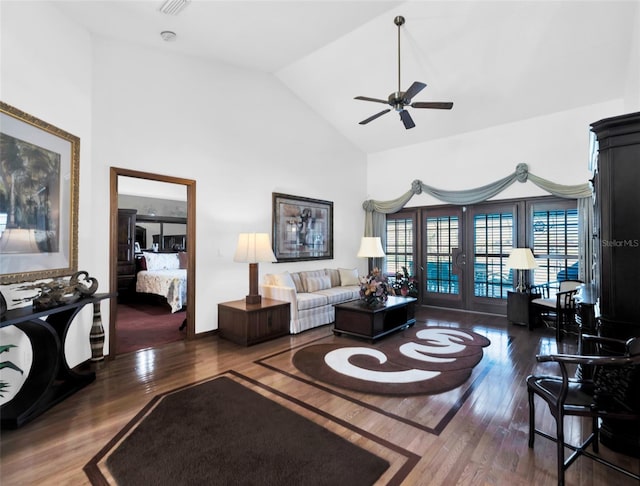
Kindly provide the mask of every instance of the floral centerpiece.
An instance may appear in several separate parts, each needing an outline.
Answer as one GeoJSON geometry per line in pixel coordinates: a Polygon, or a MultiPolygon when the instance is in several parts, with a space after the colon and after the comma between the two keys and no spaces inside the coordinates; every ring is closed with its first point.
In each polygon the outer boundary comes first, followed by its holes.
{"type": "Polygon", "coordinates": [[[385,303],[387,300],[389,295],[394,293],[386,279],[378,268],[374,268],[372,272],[368,276],[360,278],[360,298],[368,305],[373,307],[385,303]]]}
{"type": "Polygon", "coordinates": [[[396,272],[395,280],[393,284],[393,288],[396,295],[408,296],[413,297],[418,297],[418,283],[415,277],[411,276],[408,271],[407,267],[403,266],[401,271],[396,272]]]}

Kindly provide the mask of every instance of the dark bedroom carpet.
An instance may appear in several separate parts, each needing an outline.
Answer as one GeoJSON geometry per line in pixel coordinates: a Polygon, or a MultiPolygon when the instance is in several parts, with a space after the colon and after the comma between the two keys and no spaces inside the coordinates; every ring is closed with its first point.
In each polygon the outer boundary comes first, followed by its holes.
{"type": "Polygon", "coordinates": [[[186,317],[186,312],[171,313],[168,306],[143,303],[135,304],[118,304],[116,336],[116,353],[121,354],[151,347],[155,347],[184,339],[185,333],[178,329],[186,317]]]}
{"type": "MultiPolygon", "coordinates": [[[[123,431],[134,430],[118,445],[120,434],[84,468],[93,484],[110,484],[97,466],[105,457],[108,471],[118,485],[249,485],[362,486],[374,484],[389,466],[388,462],[279,404],[226,377],[220,377],[209,381],[162,396],[155,408],[148,414],[143,411],[123,431]]],[[[153,400],[146,408],[152,408],[153,400]]]]}

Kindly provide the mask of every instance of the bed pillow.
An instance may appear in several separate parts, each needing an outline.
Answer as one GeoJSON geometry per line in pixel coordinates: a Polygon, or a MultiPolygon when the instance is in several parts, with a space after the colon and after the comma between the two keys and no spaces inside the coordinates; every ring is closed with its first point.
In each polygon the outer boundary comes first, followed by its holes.
{"type": "Polygon", "coordinates": [[[178,269],[180,265],[177,253],[159,253],[143,252],[144,257],[146,261],[147,270],[152,271],[170,269],[178,269]]]}
{"type": "Polygon", "coordinates": [[[346,269],[340,268],[338,269],[340,276],[340,286],[348,286],[359,285],[359,281],[357,269],[346,269]]]}
{"type": "Polygon", "coordinates": [[[330,277],[326,276],[319,277],[306,277],[306,284],[307,292],[313,292],[321,290],[330,289],[331,287],[331,282],[330,277]]]}

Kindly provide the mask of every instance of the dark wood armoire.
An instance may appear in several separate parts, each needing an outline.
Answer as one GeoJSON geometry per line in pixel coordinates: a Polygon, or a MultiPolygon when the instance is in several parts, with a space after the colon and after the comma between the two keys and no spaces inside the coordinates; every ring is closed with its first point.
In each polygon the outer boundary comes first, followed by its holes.
{"type": "MultiPolygon", "coordinates": [[[[594,212],[594,245],[595,253],[594,280],[599,306],[599,333],[604,336],[624,339],[640,335],[640,296],[637,291],[640,281],[640,112],[600,120],[591,125],[591,129],[597,140],[597,156],[595,160],[593,184],[595,189],[594,212]]],[[[634,427],[628,424],[604,421],[602,427],[602,443],[612,449],[634,455],[640,455],[640,426],[634,427]]],[[[640,380],[637,372],[630,387],[632,395],[631,400],[637,407],[640,399],[640,380]]]]}
{"type": "Polygon", "coordinates": [[[118,300],[125,300],[134,289],[136,272],[135,259],[135,242],[136,220],[137,209],[118,209],[118,227],[117,250],[117,268],[118,300]]]}

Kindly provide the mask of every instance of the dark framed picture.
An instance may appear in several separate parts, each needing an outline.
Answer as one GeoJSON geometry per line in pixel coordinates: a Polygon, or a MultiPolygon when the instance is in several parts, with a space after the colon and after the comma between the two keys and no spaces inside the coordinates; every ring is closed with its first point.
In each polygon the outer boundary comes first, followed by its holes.
{"type": "Polygon", "coordinates": [[[275,256],[279,262],[331,259],[333,258],[333,202],[277,193],[272,193],[272,199],[273,215],[272,219],[273,227],[272,243],[275,256]]]}
{"type": "Polygon", "coordinates": [[[2,155],[2,163],[0,173],[0,284],[15,283],[71,275],[77,271],[78,194],[79,176],[79,138],[0,101],[0,140],[2,155]]]}

